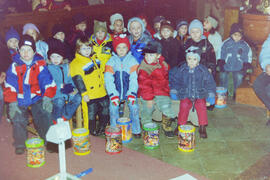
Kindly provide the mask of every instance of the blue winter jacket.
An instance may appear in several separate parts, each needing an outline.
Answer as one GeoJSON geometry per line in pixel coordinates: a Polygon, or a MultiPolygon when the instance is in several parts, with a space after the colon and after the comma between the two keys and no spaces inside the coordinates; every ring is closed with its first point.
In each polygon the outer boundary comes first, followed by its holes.
{"type": "Polygon", "coordinates": [[[216,84],[213,78],[213,77],[208,70],[204,65],[200,64],[192,70],[190,70],[190,69],[186,63],[176,69],[172,75],[172,77],[170,83],[171,91],[177,92],[177,95],[180,100],[183,99],[187,98],[192,99],[201,99],[209,97],[213,97],[216,91],[216,84]]]}
{"type": "Polygon", "coordinates": [[[231,37],[227,39],[222,43],[221,48],[218,59],[226,60],[225,61],[224,70],[229,72],[236,71],[241,71],[243,68],[243,62],[250,63],[252,62],[252,52],[250,46],[243,40],[236,42],[231,38],[231,37]]]}
{"type": "Polygon", "coordinates": [[[36,45],[36,52],[40,54],[44,59],[44,60],[48,60],[48,58],[47,53],[49,48],[47,43],[43,41],[39,40],[40,41],[37,41],[35,45],[36,45]]]}
{"type": "Polygon", "coordinates": [[[261,53],[260,51],[259,61],[262,68],[265,73],[265,68],[267,64],[270,64],[270,33],[269,35],[265,42],[263,43],[261,53]]]}
{"type": "Polygon", "coordinates": [[[130,52],[123,58],[120,59],[113,51],[113,55],[106,64],[104,78],[105,76],[105,85],[107,92],[110,97],[119,96],[120,100],[127,99],[127,96],[130,95],[137,96],[138,85],[137,78],[137,71],[136,73],[139,64],[138,63],[134,57],[130,52]]]}

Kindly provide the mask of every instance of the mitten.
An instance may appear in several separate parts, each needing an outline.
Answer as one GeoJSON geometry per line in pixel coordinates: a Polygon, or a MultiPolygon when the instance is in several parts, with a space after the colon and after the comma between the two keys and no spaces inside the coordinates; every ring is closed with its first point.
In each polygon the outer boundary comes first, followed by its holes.
{"type": "Polygon", "coordinates": [[[244,62],[243,65],[243,72],[246,73],[251,73],[252,71],[252,65],[250,63],[244,62]]]}
{"type": "Polygon", "coordinates": [[[171,90],[170,91],[170,96],[172,100],[179,100],[177,94],[177,90],[173,89],[171,90]]]}
{"type": "Polygon", "coordinates": [[[224,69],[224,65],[226,64],[225,61],[226,60],[220,59],[217,61],[217,65],[218,71],[222,72],[226,71],[224,69]]]}
{"type": "Polygon", "coordinates": [[[132,95],[128,95],[127,99],[129,104],[130,102],[133,106],[134,105],[136,101],[136,97],[132,95]]]}
{"type": "Polygon", "coordinates": [[[52,101],[51,103],[51,98],[50,98],[46,96],[43,97],[42,107],[43,109],[50,113],[52,112],[53,106],[52,101]]]}
{"type": "Polygon", "coordinates": [[[112,97],[111,98],[111,102],[114,104],[112,105],[119,106],[120,102],[120,100],[118,96],[114,96],[112,97]]]}
{"type": "Polygon", "coordinates": [[[17,102],[12,102],[14,103],[10,103],[9,106],[9,115],[12,120],[15,116],[16,114],[17,113],[21,114],[22,113],[21,110],[20,110],[17,102]]]}
{"type": "Polygon", "coordinates": [[[73,92],[74,87],[73,86],[70,82],[69,84],[65,84],[64,86],[60,91],[64,94],[68,94],[72,92],[73,92]]]}

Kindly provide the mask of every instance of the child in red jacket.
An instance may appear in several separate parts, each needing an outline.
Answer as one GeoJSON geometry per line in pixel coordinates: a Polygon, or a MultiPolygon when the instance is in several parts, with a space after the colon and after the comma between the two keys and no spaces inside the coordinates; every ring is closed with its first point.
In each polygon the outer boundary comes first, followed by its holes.
{"type": "Polygon", "coordinates": [[[168,137],[172,137],[174,136],[171,125],[175,117],[176,119],[176,114],[172,110],[171,106],[170,91],[168,77],[169,66],[161,55],[161,45],[156,41],[150,41],[146,46],[143,51],[145,55],[145,57],[138,69],[138,83],[139,85],[138,96],[141,97],[142,106],[141,113],[141,120],[142,124],[148,123],[152,121],[152,114],[154,110],[154,102],[157,107],[162,113],[162,127],[166,136],[168,137]]]}

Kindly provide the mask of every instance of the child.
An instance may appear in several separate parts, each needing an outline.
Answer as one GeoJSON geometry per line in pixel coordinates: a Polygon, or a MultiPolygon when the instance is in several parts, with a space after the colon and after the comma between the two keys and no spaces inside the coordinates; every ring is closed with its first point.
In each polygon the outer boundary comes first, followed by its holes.
{"type": "Polygon", "coordinates": [[[20,37],[17,31],[16,31],[12,26],[6,34],[6,37],[5,38],[7,46],[11,55],[15,55],[18,51],[18,45],[20,38],[20,37]]]}
{"type": "Polygon", "coordinates": [[[121,101],[125,100],[128,102],[128,106],[130,111],[130,118],[132,122],[132,132],[135,138],[141,138],[141,131],[139,117],[139,107],[137,103],[137,99],[136,99],[138,87],[137,79],[137,75],[136,71],[138,66],[138,62],[136,60],[129,51],[130,45],[128,38],[124,34],[115,38],[113,42],[113,46],[114,50],[117,54],[116,55],[113,51],[113,55],[107,63],[105,68],[105,83],[107,91],[111,101],[110,106],[110,118],[111,126],[116,126],[116,122],[119,117],[119,105],[121,101]]]}
{"type": "Polygon", "coordinates": [[[67,60],[64,60],[65,57],[63,44],[59,40],[55,39],[51,39],[48,43],[49,45],[49,49],[48,53],[49,61],[48,68],[53,78],[56,83],[57,87],[56,95],[52,98],[53,106],[52,118],[56,121],[59,118],[63,118],[67,120],[71,119],[77,108],[80,105],[81,101],[81,97],[76,88],[69,73],[69,65],[67,60]]]}
{"type": "Polygon", "coordinates": [[[111,37],[114,38],[114,36],[117,36],[126,32],[126,28],[124,26],[124,20],[122,15],[118,13],[114,13],[116,14],[111,15],[110,20],[111,25],[109,27],[112,32],[111,37]]]}
{"type": "Polygon", "coordinates": [[[142,51],[143,49],[148,42],[152,40],[152,37],[146,34],[145,31],[145,27],[143,22],[140,18],[136,17],[132,17],[128,22],[128,30],[130,34],[128,37],[131,45],[130,50],[132,54],[136,59],[139,64],[140,64],[144,57],[143,58],[142,51]]]}
{"type": "Polygon", "coordinates": [[[243,30],[240,24],[236,23],[231,26],[230,37],[224,41],[221,47],[219,60],[218,60],[217,64],[220,71],[220,85],[223,87],[228,88],[228,76],[231,71],[233,78],[233,85],[234,87],[233,94],[227,94],[234,99],[235,99],[235,94],[236,90],[241,84],[244,76],[247,71],[247,70],[252,69],[251,63],[252,61],[252,53],[251,49],[248,44],[244,41],[243,36],[243,30]]]}
{"type": "Polygon", "coordinates": [[[80,93],[82,97],[82,104],[84,123],[84,127],[90,130],[90,134],[95,136],[104,134],[106,126],[109,122],[109,100],[106,91],[104,83],[104,76],[102,71],[100,67],[101,63],[94,54],[94,56],[91,56],[93,53],[93,48],[87,37],[83,37],[77,40],[76,49],[75,59],[70,63],[70,71],[73,81],[80,93]],[[96,117],[98,114],[99,122],[98,128],[96,131],[96,117]]]}
{"type": "Polygon", "coordinates": [[[154,40],[154,36],[155,32],[153,28],[152,28],[148,22],[146,15],[142,14],[141,13],[138,17],[143,21],[145,28],[145,33],[152,37],[154,40]]]}
{"type": "Polygon", "coordinates": [[[48,44],[46,42],[42,41],[40,36],[40,32],[36,25],[35,25],[31,23],[28,23],[24,25],[22,34],[24,35],[28,35],[32,37],[34,40],[36,44],[35,43],[36,48],[36,52],[40,54],[44,59],[44,60],[48,60],[47,54],[48,50],[48,44]]]}
{"type": "Polygon", "coordinates": [[[156,16],[153,20],[153,25],[155,32],[155,34],[153,35],[155,39],[160,40],[161,40],[160,32],[160,28],[161,22],[165,20],[165,17],[161,16],[156,16]]]}
{"type": "MultiPolygon", "coordinates": [[[[189,112],[191,108],[196,109],[199,122],[199,132],[201,138],[207,138],[206,126],[208,123],[206,105],[206,98],[214,99],[215,97],[216,85],[212,75],[210,74],[208,70],[204,65],[200,64],[201,55],[200,54],[200,48],[192,46],[187,49],[186,58],[187,62],[180,67],[177,68],[171,79],[171,91],[170,93],[180,97],[180,108],[178,116],[178,125],[185,125],[189,116],[189,112]]],[[[177,127],[174,131],[177,132],[177,127]]]]}
{"type": "Polygon", "coordinates": [[[35,9],[35,11],[47,11],[51,10],[52,0],[40,0],[40,4],[37,5],[35,9]]]}
{"type": "Polygon", "coordinates": [[[141,97],[142,106],[141,113],[141,120],[142,124],[148,123],[152,121],[152,116],[154,109],[154,102],[162,113],[162,127],[166,136],[169,137],[173,137],[174,135],[171,125],[175,117],[176,119],[176,114],[172,111],[171,106],[170,91],[168,78],[168,74],[169,66],[161,55],[161,45],[156,41],[150,41],[144,49],[145,57],[138,69],[138,83],[139,85],[138,96],[141,97]]]}
{"type": "Polygon", "coordinates": [[[262,67],[263,71],[256,79],[253,84],[253,88],[256,94],[261,100],[268,110],[267,115],[268,120],[266,124],[268,127],[270,124],[269,112],[270,110],[270,93],[269,95],[270,89],[270,56],[269,52],[270,48],[270,34],[267,39],[263,44],[262,49],[260,53],[259,59],[261,67],[262,67]]]}
{"type": "Polygon", "coordinates": [[[220,49],[222,43],[222,39],[221,35],[217,32],[218,23],[217,20],[210,16],[207,16],[204,20],[203,25],[205,32],[204,30],[204,35],[212,45],[214,49],[216,56],[217,58],[218,56],[218,52],[220,49]]]}
{"type": "Polygon", "coordinates": [[[23,35],[19,43],[19,54],[13,55],[13,62],[7,71],[4,94],[5,101],[9,103],[9,116],[13,123],[13,132],[15,151],[16,154],[23,154],[25,150],[25,142],[27,138],[28,111],[28,107],[31,107],[32,114],[37,131],[40,137],[46,141],[45,135],[51,124],[51,117],[52,107],[51,100],[54,96],[56,91],[56,85],[46,65],[46,62],[43,57],[36,53],[36,48],[34,39],[27,35],[23,35]]]}
{"type": "Polygon", "coordinates": [[[188,30],[188,22],[184,20],[181,20],[177,22],[176,31],[178,32],[176,38],[180,43],[183,47],[188,38],[189,37],[187,32],[188,30]]]}
{"type": "Polygon", "coordinates": [[[107,29],[106,22],[102,22],[94,20],[94,34],[92,35],[90,40],[93,45],[93,51],[96,53],[97,57],[101,62],[101,68],[102,72],[104,72],[106,63],[110,59],[111,55],[112,47],[112,41],[111,37],[108,32],[107,34],[107,29]]]}

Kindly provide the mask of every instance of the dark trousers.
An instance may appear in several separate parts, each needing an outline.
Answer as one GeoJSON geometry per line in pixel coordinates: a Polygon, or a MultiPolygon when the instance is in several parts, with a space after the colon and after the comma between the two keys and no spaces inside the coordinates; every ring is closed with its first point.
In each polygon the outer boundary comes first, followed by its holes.
{"type": "Polygon", "coordinates": [[[270,76],[263,72],[257,77],[253,84],[253,88],[256,94],[261,100],[267,108],[269,111],[270,109],[270,76]]]}

